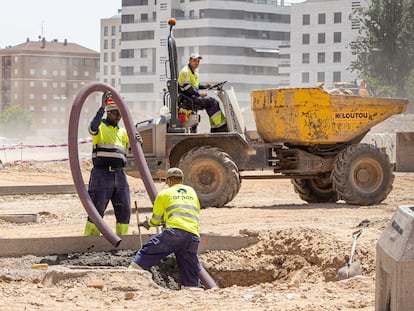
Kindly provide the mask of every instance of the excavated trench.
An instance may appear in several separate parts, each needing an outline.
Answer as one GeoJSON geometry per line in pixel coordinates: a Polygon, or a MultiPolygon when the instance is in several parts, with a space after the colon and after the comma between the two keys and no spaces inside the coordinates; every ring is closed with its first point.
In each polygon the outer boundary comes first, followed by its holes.
{"type": "MultiPolygon", "coordinates": [[[[250,286],[265,283],[279,282],[288,283],[300,283],[305,282],[314,283],[336,281],[338,269],[345,265],[349,258],[349,244],[336,240],[333,236],[316,229],[300,228],[259,232],[259,242],[249,247],[234,251],[223,250],[219,251],[206,251],[200,255],[200,261],[204,267],[221,288],[235,286],[250,286]]],[[[48,256],[41,259],[39,263],[46,263],[50,266],[57,265],[69,266],[73,268],[90,267],[100,268],[117,267],[127,267],[135,255],[136,251],[123,250],[119,251],[92,253],[75,253],[67,255],[48,256]]],[[[151,269],[152,278],[154,282],[163,287],[175,290],[180,289],[180,281],[179,272],[174,255],[168,257],[159,264],[151,269]]],[[[375,268],[375,247],[362,247],[357,249],[355,259],[361,260],[363,273],[372,273],[375,268]]]]}

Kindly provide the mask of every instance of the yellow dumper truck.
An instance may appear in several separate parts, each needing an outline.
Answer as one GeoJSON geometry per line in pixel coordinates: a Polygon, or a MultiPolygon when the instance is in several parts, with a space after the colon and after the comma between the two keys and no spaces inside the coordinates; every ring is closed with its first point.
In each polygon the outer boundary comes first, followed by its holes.
{"type": "MultiPolygon", "coordinates": [[[[356,95],[332,94],[321,88],[289,88],[256,90],[251,93],[251,108],[254,114],[257,131],[247,132],[233,89],[224,90],[225,81],[214,85],[211,90],[220,102],[226,115],[229,133],[196,133],[200,117],[191,100],[183,100],[178,91],[177,53],[170,23],[170,33],[168,37],[169,65],[167,89],[164,95],[163,113],[159,117],[141,122],[136,125],[144,140],[143,149],[150,170],[154,178],[164,178],[168,167],[178,166],[184,171],[186,183],[194,187],[199,196],[202,207],[212,206],[221,207],[228,203],[237,195],[243,178],[290,178],[296,191],[303,200],[311,203],[334,202],[342,200],[349,204],[362,205],[376,204],[384,200],[391,190],[394,177],[392,166],[387,155],[372,145],[359,143],[365,134],[375,125],[391,116],[405,111],[408,104],[407,99],[373,97],[356,95]]],[[[133,176],[139,176],[132,155],[128,162],[128,173],[133,176]]]]}

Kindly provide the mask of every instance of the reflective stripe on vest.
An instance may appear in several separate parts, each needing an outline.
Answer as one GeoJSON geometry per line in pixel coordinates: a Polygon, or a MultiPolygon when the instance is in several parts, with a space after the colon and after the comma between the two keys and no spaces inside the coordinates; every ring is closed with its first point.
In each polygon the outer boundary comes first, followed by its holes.
{"type": "Polygon", "coordinates": [[[111,126],[108,125],[103,122],[101,122],[98,133],[92,137],[93,148],[92,153],[92,158],[120,159],[126,162],[126,150],[128,142],[129,142],[127,133],[125,129],[111,126]]]}

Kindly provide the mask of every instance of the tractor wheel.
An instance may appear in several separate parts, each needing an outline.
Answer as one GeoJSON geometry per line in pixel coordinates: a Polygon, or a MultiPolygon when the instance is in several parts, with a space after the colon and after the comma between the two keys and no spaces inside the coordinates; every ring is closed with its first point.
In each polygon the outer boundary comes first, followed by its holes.
{"type": "Polygon", "coordinates": [[[339,199],[343,199],[347,204],[362,205],[370,205],[379,203],[383,201],[391,191],[394,178],[393,169],[388,156],[372,145],[366,144],[355,144],[349,146],[338,154],[332,173],[332,179],[334,188],[338,194],[339,199]]]}
{"type": "Polygon", "coordinates": [[[293,179],[292,183],[294,186],[295,192],[298,193],[301,199],[309,203],[332,203],[337,201],[337,193],[334,191],[332,183],[329,175],[325,175],[321,178],[305,179],[293,179]]]}
{"type": "Polygon", "coordinates": [[[184,174],[185,183],[193,187],[198,195],[201,207],[222,207],[233,199],[237,194],[241,185],[241,181],[238,168],[229,155],[219,148],[208,146],[204,146],[192,149],[183,155],[178,163],[178,167],[183,170],[184,174]]]}

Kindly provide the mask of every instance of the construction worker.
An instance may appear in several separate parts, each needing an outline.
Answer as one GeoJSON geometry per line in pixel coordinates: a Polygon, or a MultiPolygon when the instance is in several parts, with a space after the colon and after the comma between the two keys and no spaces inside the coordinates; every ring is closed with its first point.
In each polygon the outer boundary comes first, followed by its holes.
{"type": "MultiPolygon", "coordinates": [[[[126,163],[126,152],[129,141],[127,133],[124,128],[119,128],[118,124],[121,119],[120,111],[111,96],[110,92],[105,92],[102,97],[102,101],[101,106],[92,120],[88,129],[92,137],[93,150],[92,151],[92,157],[93,167],[91,171],[88,189],[89,194],[99,214],[104,218],[104,213],[110,200],[113,206],[116,219],[116,235],[124,235],[128,233],[131,212],[130,203],[130,192],[126,175],[123,169],[126,163]],[[102,119],[105,110],[107,114],[106,119],[102,119]]],[[[84,236],[95,236],[100,235],[100,232],[89,216],[85,227],[84,236]]],[[[138,132],[136,135],[136,140],[142,144],[142,139],[138,132]]]]}
{"type": "Polygon", "coordinates": [[[165,229],[159,234],[154,236],[141,247],[128,269],[141,269],[148,270],[170,254],[174,253],[176,257],[178,267],[180,271],[181,283],[183,287],[198,287],[200,267],[197,251],[200,240],[199,229],[199,220],[200,204],[195,190],[191,187],[183,184],[184,174],[179,168],[170,168],[167,172],[167,178],[166,182],[169,187],[160,191],[157,196],[154,203],[152,217],[148,220],[143,221],[139,225],[148,229],[164,223],[165,229]]]}
{"type": "Polygon", "coordinates": [[[209,117],[210,121],[211,132],[227,132],[228,130],[226,119],[220,108],[218,101],[212,97],[208,96],[206,92],[199,92],[200,89],[207,89],[211,86],[209,82],[204,85],[199,83],[197,69],[202,58],[199,54],[195,53],[190,55],[188,66],[187,64],[180,72],[178,80],[179,86],[179,92],[184,95],[191,98],[194,102],[194,104],[205,109],[209,117]]]}

